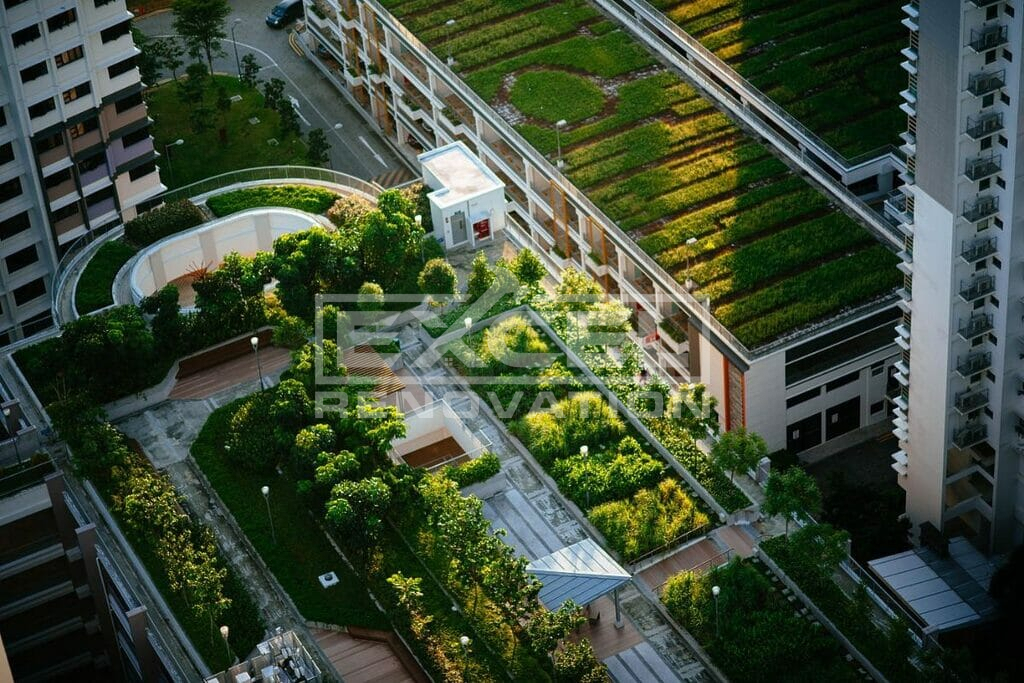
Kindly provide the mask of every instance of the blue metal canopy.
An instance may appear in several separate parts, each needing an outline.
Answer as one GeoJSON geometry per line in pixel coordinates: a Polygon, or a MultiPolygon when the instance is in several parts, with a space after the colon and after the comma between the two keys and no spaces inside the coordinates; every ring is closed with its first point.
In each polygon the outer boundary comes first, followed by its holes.
{"type": "Polygon", "coordinates": [[[538,598],[549,610],[557,610],[567,599],[583,606],[613,591],[631,580],[631,575],[591,539],[585,539],[527,564],[527,570],[543,584],[538,598]]]}

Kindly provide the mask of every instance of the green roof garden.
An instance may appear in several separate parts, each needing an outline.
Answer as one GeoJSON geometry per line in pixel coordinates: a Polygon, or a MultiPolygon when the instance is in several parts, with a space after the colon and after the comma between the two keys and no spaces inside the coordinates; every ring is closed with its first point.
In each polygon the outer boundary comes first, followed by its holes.
{"type": "Polygon", "coordinates": [[[851,158],[898,142],[898,134],[906,129],[906,116],[899,111],[900,91],[907,87],[907,75],[900,67],[900,50],[908,45],[908,30],[901,25],[901,3],[888,0],[651,0],[648,1],[846,158],[851,158]]]}
{"type": "Polygon", "coordinates": [[[539,151],[553,158],[556,150],[555,121],[567,120],[560,136],[567,177],[682,284],[689,276],[696,284],[695,297],[710,297],[713,313],[747,348],[755,348],[806,326],[890,293],[901,282],[895,256],[761,145],[748,136],[679,77],[663,68],[638,42],[582,0],[383,0],[384,5],[439,56],[453,55],[456,71],[539,151]]]}

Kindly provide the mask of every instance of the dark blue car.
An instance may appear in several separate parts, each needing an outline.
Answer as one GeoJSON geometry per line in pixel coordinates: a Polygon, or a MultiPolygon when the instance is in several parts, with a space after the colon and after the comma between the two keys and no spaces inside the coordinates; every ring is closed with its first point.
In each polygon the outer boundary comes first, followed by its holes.
{"type": "Polygon", "coordinates": [[[303,7],[302,0],[281,0],[273,9],[266,19],[266,24],[273,28],[280,28],[303,16],[303,7]]]}

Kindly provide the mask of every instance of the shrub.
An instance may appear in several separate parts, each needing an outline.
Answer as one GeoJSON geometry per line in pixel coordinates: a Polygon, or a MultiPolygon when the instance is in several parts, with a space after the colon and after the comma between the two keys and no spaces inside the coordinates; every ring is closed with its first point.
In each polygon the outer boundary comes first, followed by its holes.
{"type": "Polygon", "coordinates": [[[608,672],[604,664],[597,660],[591,644],[589,640],[584,639],[577,642],[569,641],[565,642],[560,650],[555,652],[554,661],[555,680],[564,683],[602,683],[608,680],[608,672]]]}
{"type": "Polygon", "coordinates": [[[357,306],[360,311],[367,312],[379,311],[383,309],[384,301],[384,293],[382,288],[377,283],[371,282],[364,282],[360,287],[357,294],[357,306]]]}
{"type": "Polygon", "coordinates": [[[546,354],[550,348],[534,327],[523,316],[510,316],[497,324],[484,330],[480,351],[484,361],[489,363],[492,369],[499,370],[499,366],[515,368],[529,367],[544,362],[538,357],[522,357],[527,354],[546,354]]]}
{"type": "Polygon", "coordinates": [[[596,451],[624,435],[625,425],[615,412],[597,392],[582,392],[555,404],[550,411],[528,413],[517,427],[518,432],[539,462],[547,467],[554,459],[568,457],[577,453],[583,444],[596,451]]]}
{"type": "Polygon", "coordinates": [[[459,488],[463,488],[471,484],[487,480],[500,472],[501,463],[497,455],[490,451],[486,451],[477,458],[456,467],[446,467],[442,469],[443,475],[455,482],[459,488]]]}
{"type": "Polygon", "coordinates": [[[666,545],[682,535],[708,524],[709,520],[705,514],[697,509],[693,501],[675,479],[665,479],[654,489],[642,489],[629,499],[605,503],[592,509],[587,517],[605,537],[610,545],[628,561],[632,561],[650,551],[666,545]]]}
{"type": "Polygon", "coordinates": [[[457,293],[457,276],[453,266],[445,260],[440,258],[435,258],[426,262],[419,275],[417,282],[421,292],[439,302],[445,302],[457,293]]]}
{"type": "Polygon", "coordinates": [[[323,188],[298,185],[278,185],[276,186],[258,186],[231,191],[210,197],[207,201],[207,206],[214,215],[220,217],[245,210],[260,207],[286,207],[321,215],[327,212],[339,198],[337,194],[323,188]]]}
{"type": "Polygon", "coordinates": [[[664,472],[664,462],[642,451],[639,443],[631,437],[625,437],[615,450],[584,456],[578,453],[555,462],[550,471],[562,492],[582,507],[587,503],[594,506],[610,501],[628,497],[643,488],[657,485],[664,472]]]}
{"type": "Polygon", "coordinates": [[[342,231],[353,229],[361,222],[362,218],[374,208],[370,202],[356,195],[347,195],[339,198],[328,209],[326,215],[329,220],[342,231]]]}
{"type": "Polygon", "coordinates": [[[186,199],[182,199],[151,210],[125,223],[125,239],[140,248],[153,243],[168,236],[191,228],[203,223],[206,219],[201,209],[186,199]]]}
{"type": "Polygon", "coordinates": [[[486,255],[483,251],[479,251],[474,258],[467,284],[466,300],[471,303],[478,299],[490,288],[493,283],[495,278],[495,274],[493,269],[489,267],[486,255]]]}

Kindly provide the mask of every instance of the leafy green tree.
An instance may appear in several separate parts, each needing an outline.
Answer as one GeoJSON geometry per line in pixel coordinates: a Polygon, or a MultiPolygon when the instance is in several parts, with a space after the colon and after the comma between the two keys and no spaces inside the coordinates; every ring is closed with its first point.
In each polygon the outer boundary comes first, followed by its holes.
{"type": "Polygon", "coordinates": [[[319,484],[330,487],[355,474],[359,468],[359,462],[356,456],[349,451],[341,451],[337,453],[322,452],[317,455],[317,467],[315,473],[315,481],[319,484]]]}
{"type": "Polygon", "coordinates": [[[529,249],[521,249],[509,264],[509,269],[519,282],[532,293],[539,292],[541,282],[546,273],[544,266],[539,257],[529,249]]]}
{"type": "Polygon", "coordinates": [[[279,320],[273,331],[273,341],[274,345],[292,349],[297,349],[307,343],[311,333],[310,327],[303,319],[296,316],[288,315],[279,320]]]}
{"type": "Polygon", "coordinates": [[[387,291],[394,291],[404,272],[414,264],[420,264],[420,247],[423,236],[422,228],[418,227],[407,212],[410,207],[409,201],[396,191],[390,190],[380,193],[376,210],[369,212],[364,218],[364,228],[360,245],[363,273],[375,273],[377,282],[387,291]]]}
{"type": "Polygon", "coordinates": [[[307,134],[307,161],[314,166],[320,166],[330,161],[331,146],[323,129],[319,128],[313,128],[307,134]]]}
{"type": "Polygon", "coordinates": [[[473,260],[467,286],[467,302],[472,303],[481,297],[491,286],[496,278],[493,269],[489,267],[486,255],[483,251],[478,251],[473,260]]]}
{"type": "Polygon", "coordinates": [[[561,683],[602,683],[608,680],[607,668],[596,657],[591,642],[585,639],[578,642],[567,641],[555,655],[554,664],[555,680],[561,683]]]}
{"type": "Polygon", "coordinates": [[[357,296],[357,305],[360,310],[364,312],[369,312],[382,311],[384,304],[384,292],[380,285],[373,282],[364,282],[359,288],[357,296]]]}
{"type": "Polygon", "coordinates": [[[180,312],[178,288],[172,284],[168,284],[152,295],[140,301],[140,309],[147,314],[153,316],[150,323],[153,334],[160,349],[167,354],[176,355],[185,348],[185,341],[183,337],[185,332],[185,319],[180,312]]]}
{"type": "Polygon", "coordinates": [[[285,82],[278,78],[272,78],[263,84],[264,100],[264,108],[277,111],[281,107],[282,102],[289,104],[284,98],[284,94],[285,82]]]}
{"type": "Polygon", "coordinates": [[[232,10],[227,0],[174,0],[172,6],[174,30],[185,44],[190,55],[194,58],[205,57],[210,74],[213,74],[212,61],[214,57],[225,55],[220,42],[227,37],[223,23],[232,10]]]}
{"type": "Polygon", "coordinates": [[[555,651],[561,641],[570,633],[584,623],[585,618],[580,607],[571,600],[566,600],[556,611],[538,610],[528,624],[526,630],[531,649],[539,656],[548,657],[555,651]]]}
{"type": "Polygon", "coordinates": [[[517,315],[507,317],[497,324],[484,329],[480,351],[483,360],[497,371],[502,371],[502,366],[511,367],[522,367],[543,364],[546,359],[538,358],[539,354],[546,354],[550,349],[548,344],[541,337],[538,331],[522,316],[517,315]]]}
{"type": "Polygon", "coordinates": [[[260,71],[260,67],[255,56],[251,53],[246,53],[241,60],[241,70],[240,81],[243,86],[250,89],[256,89],[259,83],[258,76],[260,71]]]}
{"type": "Polygon", "coordinates": [[[290,135],[300,135],[300,124],[297,112],[291,102],[286,100],[281,100],[278,107],[278,111],[280,117],[279,132],[282,138],[286,138],[290,135]]]}
{"type": "Polygon", "coordinates": [[[435,258],[426,263],[419,275],[418,282],[421,292],[429,296],[433,300],[439,303],[443,303],[457,294],[457,277],[454,267],[444,259],[435,258]]]}
{"type": "Polygon", "coordinates": [[[202,106],[208,88],[211,82],[209,75],[201,63],[192,63],[186,70],[186,79],[177,84],[177,95],[182,102],[190,107],[202,106]]]}
{"type": "Polygon", "coordinates": [[[587,274],[571,266],[562,273],[561,280],[556,288],[555,297],[555,307],[560,310],[567,311],[585,311],[591,309],[603,300],[605,295],[603,290],[597,282],[587,274]]]}
{"type": "Polygon", "coordinates": [[[299,431],[295,438],[294,453],[294,462],[301,475],[308,476],[318,463],[319,454],[332,451],[337,443],[337,437],[330,425],[323,423],[319,423],[306,427],[299,431]]]}
{"type": "Polygon", "coordinates": [[[204,272],[193,283],[198,311],[197,331],[206,338],[220,339],[256,329],[267,323],[264,288],[271,281],[273,255],[263,252],[251,258],[234,253],[227,254],[217,270],[204,272]]]}
{"type": "Polygon", "coordinates": [[[308,321],[313,319],[316,294],[336,291],[340,284],[339,275],[348,265],[347,259],[351,254],[337,233],[315,226],[307,230],[283,235],[274,241],[273,269],[275,277],[278,281],[278,295],[284,308],[291,314],[308,321]]]}
{"type": "Polygon", "coordinates": [[[731,431],[724,433],[712,447],[711,452],[711,458],[721,470],[730,472],[730,479],[734,480],[736,470],[745,471],[754,469],[762,458],[767,456],[768,450],[764,439],[757,434],[740,427],[731,431]]]}
{"type": "Polygon", "coordinates": [[[825,585],[832,581],[833,574],[847,557],[849,534],[828,524],[815,523],[796,531],[787,540],[791,552],[802,559],[800,563],[801,570],[807,572],[805,580],[818,585],[825,585]]]}
{"type": "Polygon", "coordinates": [[[817,510],[821,504],[821,495],[815,480],[801,468],[794,466],[782,473],[772,472],[769,476],[765,490],[765,499],[761,506],[761,511],[768,515],[784,515],[787,535],[789,522],[792,515],[817,510]]]}
{"type": "Polygon", "coordinates": [[[179,41],[173,37],[169,36],[152,40],[151,45],[151,50],[155,60],[157,70],[164,69],[170,72],[174,81],[178,82],[178,72],[184,65],[184,50],[179,41]]]}
{"type": "Polygon", "coordinates": [[[367,540],[373,540],[383,527],[383,518],[391,499],[391,492],[386,483],[379,477],[370,477],[356,481],[342,481],[335,485],[331,492],[331,496],[326,505],[326,518],[329,523],[342,533],[348,533],[367,540]]]}
{"type": "Polygon", "coordinates": [[[136,65],[139,70],[141,80],[148,85],[154,85],[158,79],[161,66],[160,61],[160,47],[157,40],[152,40],[137,28],[133,26],[131,30],[133,41],[140,52],[136,59],[136,65]]]}

